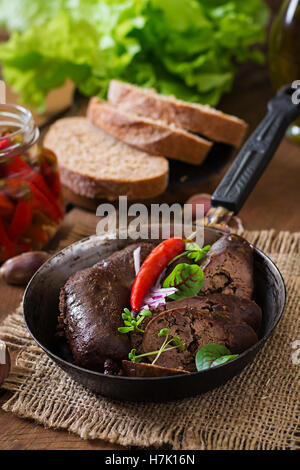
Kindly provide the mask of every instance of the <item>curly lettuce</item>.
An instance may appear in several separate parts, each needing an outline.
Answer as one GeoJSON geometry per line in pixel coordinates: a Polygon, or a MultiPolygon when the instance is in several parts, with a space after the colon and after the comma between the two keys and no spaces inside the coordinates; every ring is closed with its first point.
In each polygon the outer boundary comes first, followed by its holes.
{"type": "Polygon", "coordinates": [[[230,91],[238,63],[250,60],[263,61],[263,55],[255,45],[264,41],[268,10],[263,0],[170,0],[52,0],[48,2],[41,0],[0,0],[1,23],[11,34],[10,39],[0,46],[0,59],[5,80],[20,94],[24,103],[43,111],[45,99],[49,91],[62,85],[68,77],[84,95],[105,97],[110,79],[117,78],[146,87],[154,87],[163,94],[174,94],[181,99],[216,105],[224,92],[230,91]]]}

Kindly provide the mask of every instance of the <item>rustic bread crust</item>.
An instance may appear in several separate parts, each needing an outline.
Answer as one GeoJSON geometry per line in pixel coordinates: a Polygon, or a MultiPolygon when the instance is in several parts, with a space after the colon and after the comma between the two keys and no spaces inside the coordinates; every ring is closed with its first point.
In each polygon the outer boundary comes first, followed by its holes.
{"type": "Polygon", "coordinates": [[[106,102],[94,96],[90,101],[87,114],[89,119],[100,128],[109,133],[123,142],[153,154],[160,155],[196,165],[202,163],[212,146],[212,143],[202,138],[175,127],[167,124],[124,112],[112,106],[106,102]]]}
{"type": "Polygon", "coordinates": [[[129,200],[141,200],[154,197],[162,193],[167,186],[168,180],[168,173],[146,180],[141,180],[134,182],[119,182],[111,180],[101,180],[95,179],[86,175],[80,174],[64,166],[59,166],[62,184],[67,187],[80,196],[91,198],[104,199],[115,201],[121,195],[127,196],[129,200]]]}
{"type": "MultiPolygon", "coordinates": [[[[88,143],[90,138],[88,126],[93,127],[93,143],[90,150],[93,151],[93,145],[95,145],[95,137],[94,132],[99,132],[99,139],[96,139],[95,156],[95,166],[101,166],[101,143],[103,138],[107,138],[113,141],[113,137],[99,131],[96,127],[92,126],[86,118],[82,117],[76,117],[72,118],[66,118],[58,120],[49,130],[44,139],[44,145],[55,152],[57,156],[62,184],[76,194],[84,197],[101,199],[116,200],[121,195],[125,195],[131,200],[136,200],[152,198],[162,193],[166,189],[168,182],[168,163],[166,159],[143,153],[141,153],[141,162],[150,159],[155,163],[155,170],[152,175],[149,173],[150,169],[147,165],[148,172],[144,172],[142,177],[137,179],[124,177],[122,174],[122,158],[125,152],[130,155],[132,148],[124,144],[120,143],[120,167],[115,173],[113,178],[109,176],[100,178],[90,170],[84,168],[84,150],[80,154],[80,148],[85,145],[82,141],[82,135],[84,135],[88,143]],[[76,133],[81,126],[85,129],[79,137],[76,133]],[[72,159],[72,151],[77,153],[76,158],[72,159]]],[[[140,152],[134,150],[138,157],[140,152]]]]}
{"type": "Polygon", "coordinates": [[[125,112],[129,112],[156,120],[158,119],[170,124],[172,123],[178,127],[200,134],[214,141],[226,143],[238,147],[242,144],[248,127],[246,122],[234,116],[226,114],[209,106],[184,102],[173,97],[169,98],[159,94],[152,90],[147,90],[116,80],[111,80],[108,94],[108,101],[119,109],[125,112]]]}

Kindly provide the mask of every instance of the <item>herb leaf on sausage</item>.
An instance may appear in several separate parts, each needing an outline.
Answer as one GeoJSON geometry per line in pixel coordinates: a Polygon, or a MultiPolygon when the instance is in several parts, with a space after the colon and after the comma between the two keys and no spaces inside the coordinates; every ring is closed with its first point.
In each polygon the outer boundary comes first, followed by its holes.
{"type": "Polygon", "coordinates": [[[228,348],[222,345],[216,344],[208,344],[199,349],[195,359],[197,371],[201,371],[222,364],[238,356],[238,354],[232,355],[228,348]]]}
{"type": "Polygon", "coordinates": [[[164,281],[163,288],[174,287],[178,290],[167,298],[174,300],[179,300],[184,298],[193,296],[197,295],[201,288],[203,284],[204,279],[204,275],[202,270],[199,265],[194,264],[190,265],[185,263],[182,263],[177,265],[169,275],[164,281]]]}

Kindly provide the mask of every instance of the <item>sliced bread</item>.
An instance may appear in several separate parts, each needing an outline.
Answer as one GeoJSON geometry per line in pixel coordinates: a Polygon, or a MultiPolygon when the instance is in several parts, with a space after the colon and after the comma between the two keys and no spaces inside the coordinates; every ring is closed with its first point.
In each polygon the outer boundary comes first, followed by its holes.
{"type": "Polygon", "coordinates": [[[119,195],[125,195],[130,199],[144,199],[151,198],[160,194],[166,189],[168,181],[168,162],[164,157],[150,155],[140,151],[121,142],[95,126],[86,117],[71,117],[58,120],[50,128],[44,139],[44,145],[56,153],[60,170],[62,184],[80,196],[91,198],[103,198],[111,200],[117,199],[119,195]]]}
{"type": "Polygon", "coordinates": [[[153,154],[160,155],[196,165],[202,163],[213,143],[208,141],[175,126],[161,121],[156,121],[152,119],[125,112],[96,97],[92,97],[89,103],[87,115],[90,120],[100,128],[111,134],[115,137],[128,144],[153,154]]]}
{"type": "Polygon", "coordinates": [[[248,127],[246,122],[233,116],[224,113],[209,106],[185,102],[173,97],[167,97],[157,93],[153,90],[143,89],[133,85],[116,80],[111,80],[108,93],[108,101],[113,105],[125,112],[129,112],[156,120],[160,120],[170,124],[172,123],[178,127],[203,135],[214,141],[226,143],[238,147],[241,145],[248,127]]]}

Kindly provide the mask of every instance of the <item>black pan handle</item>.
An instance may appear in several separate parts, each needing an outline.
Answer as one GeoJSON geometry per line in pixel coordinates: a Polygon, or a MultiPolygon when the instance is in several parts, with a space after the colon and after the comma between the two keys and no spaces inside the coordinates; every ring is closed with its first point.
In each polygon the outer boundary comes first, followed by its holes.
{"type": "Polygon", "coordinates": [[[280,89],[276,96],[268,103],[268,110],[266,116],[246,142],[238,154],[230,168],[215,191],[212,196],[212,206],[215,207],[221,206],[237,214],[253,189],[268,164],[272,158],[284,135],[290,123],[294,121],[300,114],[300,104],[295,104],[292,99],[295,90],[290,84],[280,89]]]}

